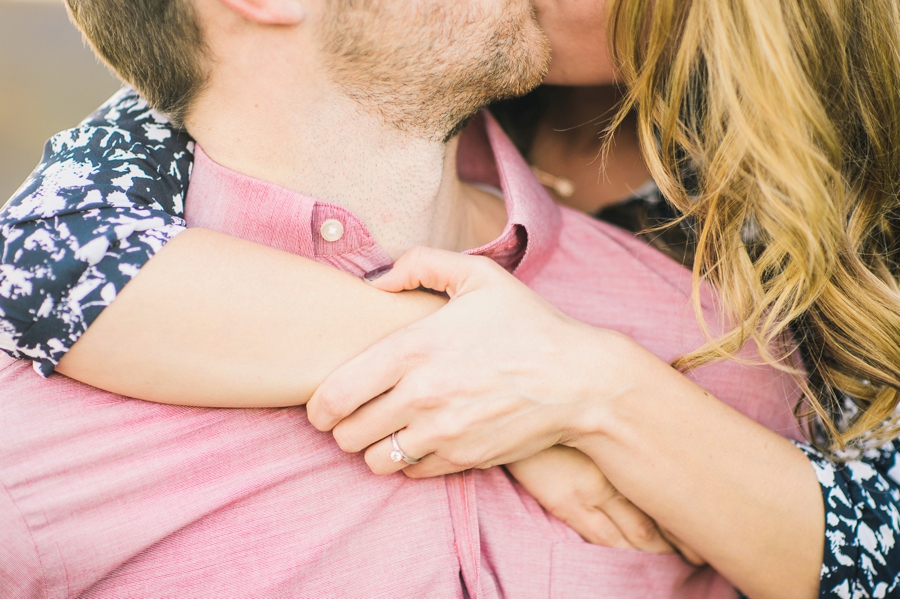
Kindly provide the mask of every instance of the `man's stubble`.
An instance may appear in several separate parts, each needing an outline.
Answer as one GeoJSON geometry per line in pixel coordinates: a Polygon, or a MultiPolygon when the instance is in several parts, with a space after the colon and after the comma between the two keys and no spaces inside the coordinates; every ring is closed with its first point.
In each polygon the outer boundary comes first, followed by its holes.
{"type": "Polygon", "coordinates": [[[335,81],[347,95],[367,110],[379,114],[389,126],[433,140],[448,141],[479,110],[493,101],[527,93],[541,82],[549,64],[549,45],[535,20],[529,1],[507,0],[503,8],[484,6],[489,0],[326,0],[327,8],[322,30],[326,59],[335,81]]]}

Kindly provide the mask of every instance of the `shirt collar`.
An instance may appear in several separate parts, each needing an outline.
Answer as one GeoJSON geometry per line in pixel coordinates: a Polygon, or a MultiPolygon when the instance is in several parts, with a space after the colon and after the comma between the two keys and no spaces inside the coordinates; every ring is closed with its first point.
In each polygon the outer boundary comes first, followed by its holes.
{"type": "MultiPolygon", "coordinates": [[[[388,266],[392,261],[374,241],[362,221],[346,209],[228,169],[214,162],[198,146],[186,203],[186,218],[190,226],[207,228],[294,253],[340,268],[357,276],[388,266]],[[334,241],[335,221],[340,224],[341,235],[334,241]]],[[[458,154],[458,171],[462,180],[496,187],[502,191],[509,221],[500,236],[491,243],[465,252],[492,258],[526,282],[542,269],[556,247],[561,225],[559,210],[494,118],[486,110],[476,117],[461,138],[458,154]]]]}

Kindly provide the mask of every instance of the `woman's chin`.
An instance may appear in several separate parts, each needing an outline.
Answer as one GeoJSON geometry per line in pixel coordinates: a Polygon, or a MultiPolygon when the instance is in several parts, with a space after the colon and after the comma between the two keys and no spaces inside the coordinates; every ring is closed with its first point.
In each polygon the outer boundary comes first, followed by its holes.
{"type": "Polygon", "coordinates": [[[552,60],[547,74],[542,83],[546,85],[571,86],[604,86],[619,83],[619,77],[612,64],[584,64],[574,60],[570,61],[560,61],[552,60]]]}

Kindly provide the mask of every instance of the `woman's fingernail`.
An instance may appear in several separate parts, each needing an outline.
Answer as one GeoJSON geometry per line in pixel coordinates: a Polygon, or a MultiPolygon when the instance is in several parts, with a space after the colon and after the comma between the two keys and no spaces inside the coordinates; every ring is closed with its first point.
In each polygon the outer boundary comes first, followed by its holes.
{"type": "Polygon", "coordinates": [[[373,281],[379,278],[392,270],[394,264],[390,264],[375,269],[366,273],[363,277],[368,281],[373,281]]]}

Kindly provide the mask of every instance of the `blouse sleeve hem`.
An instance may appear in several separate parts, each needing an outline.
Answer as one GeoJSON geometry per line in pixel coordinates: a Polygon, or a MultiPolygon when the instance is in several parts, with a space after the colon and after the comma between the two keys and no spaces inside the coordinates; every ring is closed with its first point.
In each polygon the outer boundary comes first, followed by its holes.
{"type": "Polygon", "coordinates": [[[35,321],[18,335],[15,348],[6,352],[14,358],[33,360],[36,373],[46,378],[53,374],[60,360],[93,323],[103,310],[111,304],[126,285],[137,275],[140,270],[163,246],[187,228],[179,223],[168,223],[162,226],[140,232],[125,243],[120,242],[115,253],[107,253],[95,264],[89,264],[79,278],[58,301],[50,314],[35,321]]]}

